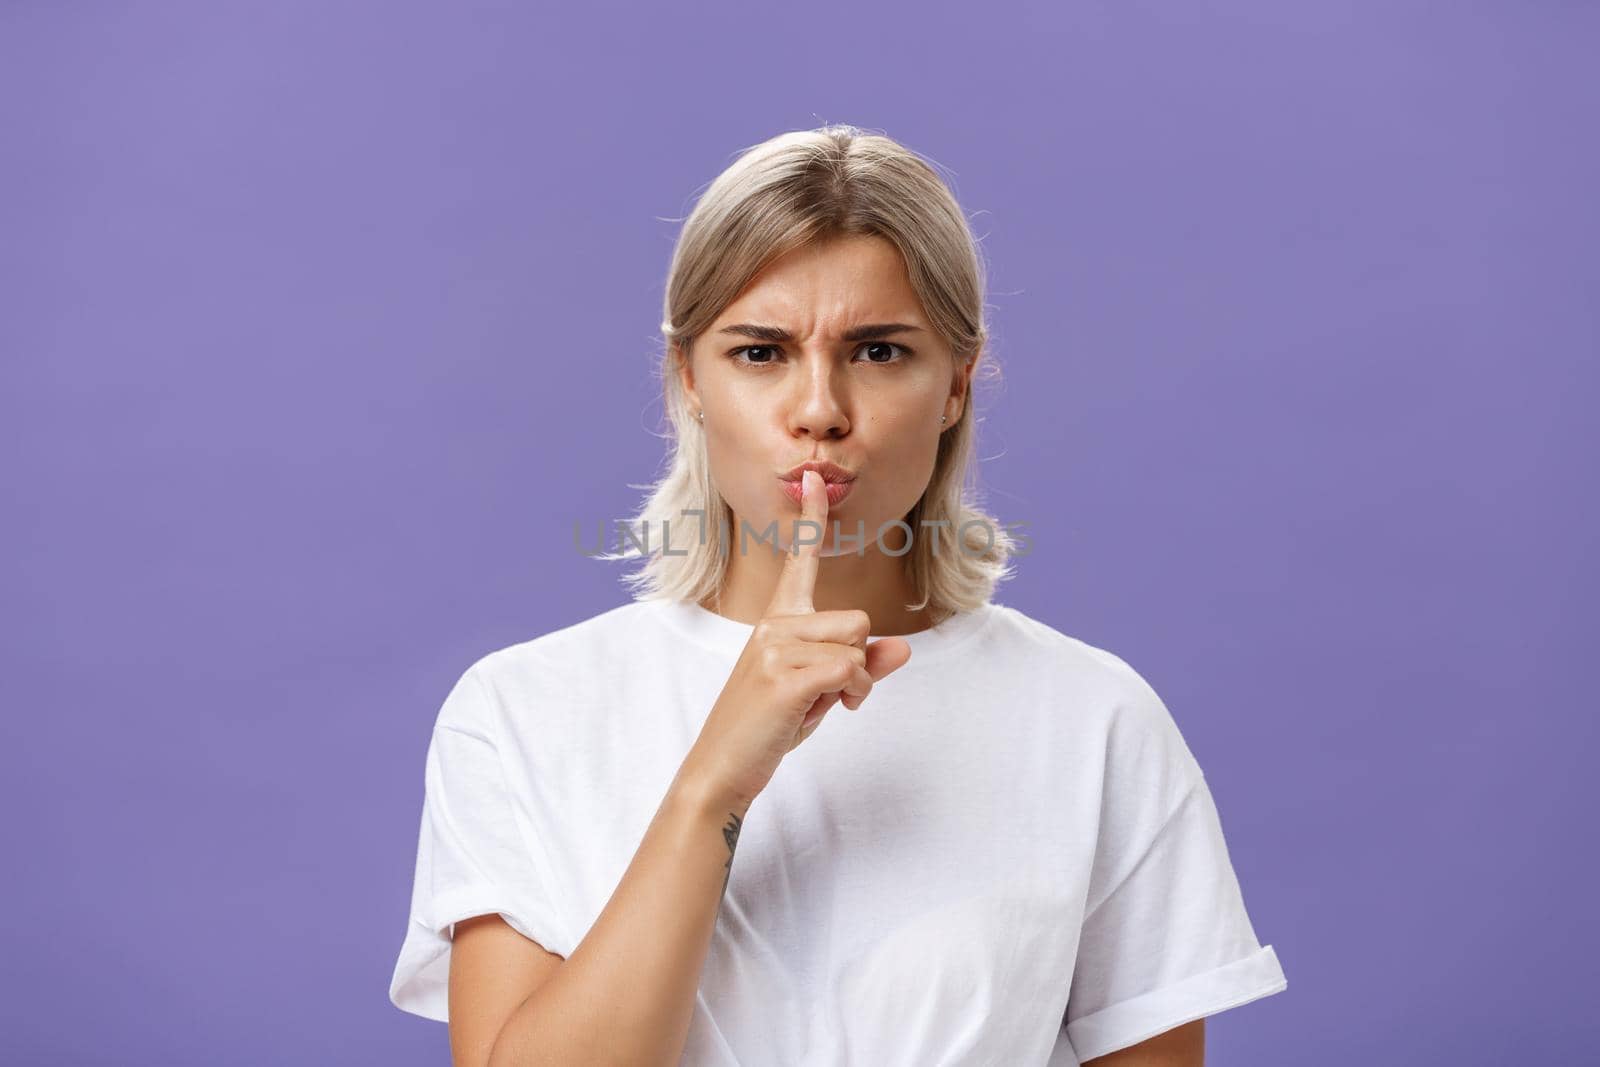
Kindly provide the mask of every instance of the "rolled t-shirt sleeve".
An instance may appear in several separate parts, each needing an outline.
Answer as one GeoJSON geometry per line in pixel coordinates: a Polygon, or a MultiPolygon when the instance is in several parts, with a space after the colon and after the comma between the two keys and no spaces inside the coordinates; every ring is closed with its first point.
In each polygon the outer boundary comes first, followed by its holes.
{"type": "Polygon", "coordinates": [[[1212,792],[1164,705],[1146,683],[1137,678],[1130,707],[1109,750],[1102,820],[1102,847],[1094,863],[1065,1018],[1065,1032],[1079,1062],[1132,1045],[1184,1023],[1284,990],[1288,984],[1272,947],[1260,945],[1242,899],[1212,792]]]}
{"type": "Polygon", "coordinates": [[[408,925],[390,985],[390,1001],[403,1010],[439,1021],[448,1021],[447,1003],[449,959],[455,923],[474,916],[497,913],[516,931],[555,952],[560,932],[518,821],[495,736],[490,693],[477,673],[482,664],[476,664],[461,677],[446,698],[433,729],[425,759],[424,796],[408,925]]]}

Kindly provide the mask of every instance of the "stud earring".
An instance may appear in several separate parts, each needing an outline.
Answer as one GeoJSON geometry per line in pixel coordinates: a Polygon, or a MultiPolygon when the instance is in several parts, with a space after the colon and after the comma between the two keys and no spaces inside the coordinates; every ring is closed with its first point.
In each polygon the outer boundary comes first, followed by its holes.
{"type": "Polygon", "coordinates": [[[942,414],[940,420],[941,424],[945,424],[947,421],[947,416],[942,414]]]}
{"type": "Polygon", "coordinates": [[[702,424],[704,421],[704,414],[703,409],[696,413],[698,419],[702,424]]]}

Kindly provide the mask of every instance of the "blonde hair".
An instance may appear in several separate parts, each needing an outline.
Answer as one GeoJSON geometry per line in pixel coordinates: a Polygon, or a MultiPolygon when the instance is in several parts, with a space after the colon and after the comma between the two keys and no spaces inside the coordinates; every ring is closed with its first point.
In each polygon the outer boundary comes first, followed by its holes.
{"type": "MultiPolygon", "coordinates": [[[[642,566],[624,578],[636,599],[702,600],[720,595],[729,554],[740,541],[731,510],[712,482],[704,434],[685,397],[677,369],[699,337],[770,261],[805,245],[841,236],[870,235],[886,238],[899,249],[922,307],[959,362],[985,356],[979,369],[990,368],[984,319],[985,269],[962,211],[932,163],[889,138],[846,125],[828,125],[815,130],[787,132],[747,149],[705,189],[682,228],[669,268],[661,329],[665,344],[657,367],[670,429],[665,471],[630,522],[629,543],[619,552],[594,554],[604,560],[644,559],[642,566]]],[[[1003,527],[975,505],[964,486],[976,437],[971,388],[958,421],[941,432],[933,474],[921,498],[904,520],[915,534],[903,560],[919,600],[905,605],[908,612],[929,608],[936,624],[955,612],[974,610],[988,602],[997,583],[1012,575],[1008,562],[1018,546],[1003,527]],[[921,524],[941,522],[936,543],[921,524]]]]}

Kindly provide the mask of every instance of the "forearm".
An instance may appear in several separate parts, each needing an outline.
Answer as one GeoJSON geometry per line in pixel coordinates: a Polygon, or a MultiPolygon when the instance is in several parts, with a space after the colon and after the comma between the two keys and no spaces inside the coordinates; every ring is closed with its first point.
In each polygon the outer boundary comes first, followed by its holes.
{"type": "Polygon", "coordinates": [[[490,1067],[526,1067],[547,1064],[677,1065],[685,1047],[699,981],[729,875],[739,828],[749,805],[722,794],[685,770],[673,781],[624,874],[589,932],[549,979],[517,1008],[500,1032],[490,1058],[490,1067]]]}

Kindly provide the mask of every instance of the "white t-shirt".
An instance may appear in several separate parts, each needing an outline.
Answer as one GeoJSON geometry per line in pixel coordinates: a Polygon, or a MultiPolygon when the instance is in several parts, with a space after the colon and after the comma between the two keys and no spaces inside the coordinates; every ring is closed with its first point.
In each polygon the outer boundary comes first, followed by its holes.
{"type": "MultiPolygon", "coordinates": [[[[998,602],[905,638],[914,650],[909,663],[880,681],[857,712],[836,704],[816,732],[787,757],[745,815],[702,975],[682,1064],[700,1067],[806,1064],[936,1065],[995,1064],[1071,1067],[1183,1023],[1287,988],[1275,951],[1256,940],[1206,780],[1162,700],[1126,662],[998,602]]],[[[389,991],[395,1006],[444,1022],[453,923],[491,912],[550,951],[568,957],[606,905],[753,629],[686,601],[631,601],[571,626],[487,654],[469,667],[442,703],[427,754],[421,827],[409,921],[389,991]]]]}

